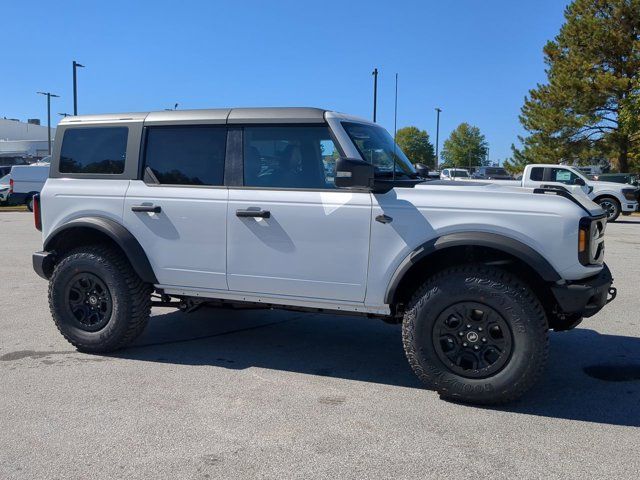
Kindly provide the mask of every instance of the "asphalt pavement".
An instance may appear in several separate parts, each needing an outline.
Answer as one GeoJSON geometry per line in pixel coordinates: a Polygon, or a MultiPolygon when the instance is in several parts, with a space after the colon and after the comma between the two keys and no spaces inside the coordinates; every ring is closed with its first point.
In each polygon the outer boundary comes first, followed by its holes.
{"type": "Polygon", "coordinates": [[[608,226],[606,260],[613,273],[619,296],[612,304],[571,332],[551,333],[550,362],[544,379],[522,400],[502,408],[479,408],[442,401],[435,392],[420,387],[403,356],[399,327],[364,318],[274,311],[203,309],[191,314],[154,308],[150,325],[133,347],[109,356],[77,353],[56,330],[47,307],[47,284],[31,269],[31,253],[41,248],[41,239],[27,213],[0,213],[0,479],[167,479],[294,478],[307,479],[496,478],[639,478],[640,462],[640,217],[629,217],[608,226]]]}

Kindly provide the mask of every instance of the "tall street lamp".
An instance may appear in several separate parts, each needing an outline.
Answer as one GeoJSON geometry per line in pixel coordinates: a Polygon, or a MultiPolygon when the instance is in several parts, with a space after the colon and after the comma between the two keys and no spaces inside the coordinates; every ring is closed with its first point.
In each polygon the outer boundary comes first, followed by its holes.
{"type": "Polygon", "coordinates": [[[74,60],[73,63],[73,107],[74,115],[78,115],[77,106],[77,76],[76,72],[77,68],[84,68],[84,65],[83,65],[79,63],[74,60]]]}
{"type": "Polygon", "coordinates": [[[435,165],[435,169],[437,170],[439,166],[439,125],[440,113],[443,111],[438,107],[435,108],[435,109],[437,113],[437,118],[436,139],[436,152],[435,165]]]}
{"type": "Polygon", "coordinates": [[[377,112],[377,87],[378,69],[374,67],[374,71],[372,73],[374,80],[373,102],[373,120],[374,124],[376,122],[377,112]]]}
{"type": "Polygon", "coordinates": [[[48,138],[48,153],[50,156],[52,151],[51,146],[51,116],[50,101],[51,97],[59,98],[59,95],[53,94],[49,92],[37,92],[37,94],[41,94],[47,96],[47,116],[48,138]]]}

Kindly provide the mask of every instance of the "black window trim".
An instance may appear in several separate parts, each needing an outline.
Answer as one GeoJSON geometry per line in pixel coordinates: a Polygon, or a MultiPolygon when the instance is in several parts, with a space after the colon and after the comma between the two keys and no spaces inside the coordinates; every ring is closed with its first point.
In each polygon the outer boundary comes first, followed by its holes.
{"type": "Polygon", "coordinates": [[[227,175],[228,151],[229,133],[230,128],[225,124],[216,123],[212,124],[200,123],[188,123],[182,124],[165,123],[156,125],[147,125],[143,126],[143,130],[141,138],[141,146],[139,150],[138,169],[136,180],[140,180],[148,187],[194,188],[199,189],[225,189],[228,187],[226,183],[227,175]],[[145,181],[146,159],[148,136],[149,129],[180,128],[194,128],[192,127],[203,128],[208,128],[215,127],[225,129],[227,136],[225,140],[225,156],[223,168],[223,181],[222,185],[192,185],[180,184],[150,183],[145,181]]]}

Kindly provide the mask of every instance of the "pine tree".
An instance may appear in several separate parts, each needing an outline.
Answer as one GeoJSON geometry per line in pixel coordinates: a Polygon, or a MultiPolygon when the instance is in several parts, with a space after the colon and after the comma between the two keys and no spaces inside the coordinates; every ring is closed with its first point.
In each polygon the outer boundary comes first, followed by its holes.
{"type": "Polygon", "coordinates": [[[544,52],[548,82],[529,92],[521,112],[520,121],[529,135],[520,139],[523,145],[521,150],[514,149],[514,157],[507,165],[511,170],[523,163],[556,163],[561,161],[589,163],[603,159],[613,159],[620,171],[628,171],[630,159],[637,158],[640,147],[640,6],[640,0],[574,0],[565,10],[565,22],[557,36],[544,47],[544,52]]]}

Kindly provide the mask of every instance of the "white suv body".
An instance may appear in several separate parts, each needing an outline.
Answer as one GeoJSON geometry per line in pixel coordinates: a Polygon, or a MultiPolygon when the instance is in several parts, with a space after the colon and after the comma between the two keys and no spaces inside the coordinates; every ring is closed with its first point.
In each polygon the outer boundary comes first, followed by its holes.
{"type": "MultiPolygon", "coordinates": [[[[562,192],[535,195],[530,190],[473,182],[419,182],[410,163],[381,127],[362,119],[320,109],[299,108],[229,109],[67,117],[58,126],[50,177],[37,200],[36,216],[43,233],[44,251],[34,254],[34,267],[41,276],[52,280],[52,312],[60,330],[78,349],[107,352],[131,341],[131,334],[113,333],[113,341],[98,333],[120,322],[116,314],[117,281],[108,270],[92,270],[88,259],[107,265],[120,255],[143,292],[157,291],[164,305],[176,299],[182,307],[210,301],[368,314],[416,329],[412,315],[423,304],[412,299],[426,282],[449,268],[479,268],[489,278],[501,268],[517,282],[529,284],[544,312],[544,324],[562,330],[599,311],[614,293],[610,272],[603,263],[605,218],[600,207],[562,192]],[[89,272],[86,279],[76,279],[64,269],[75,261],[89,272]],[[87,296],[78,307],[80,293],[87,296]]],[[[512,399],[523,392],[468,392],[443,386],[439,393],[471,401],[488,403],[512,399]]],[[[461,350],[462,376],[472,369],[471,354],[461,350]]],[[[424,381],[425,366],[411,364],[424,381]]],[[[515,337],[519,326],[500,326],[515,337]]],[[[455,270],[450,277],[470,278],[455,270]]],[[[498,359],[483,369],[498,368],[498,359]]],[[[404,343],[408,353],[415,345],[404,343]]]]}

